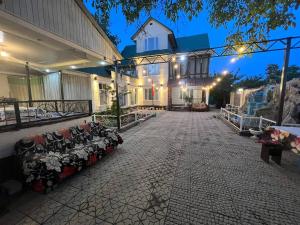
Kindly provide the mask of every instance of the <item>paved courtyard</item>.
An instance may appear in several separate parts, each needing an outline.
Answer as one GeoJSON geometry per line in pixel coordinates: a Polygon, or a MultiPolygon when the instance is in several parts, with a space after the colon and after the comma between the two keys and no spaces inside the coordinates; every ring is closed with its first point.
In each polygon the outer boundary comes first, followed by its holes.
{"type": "Polygon", "coordinates": [[[125,142],[118,150],[94,166],[67,180],[54,191],[46,195],[29,192],[24,194],[9,206],[10,212],[0,219],[0,225],[19,224],[124,224],[159,224],[163,225],[194,224],[300,224],[300,170],[295,155],[288,152],[284,152],[282,168],[273,163],[267,164],[260,160],[260,146],[251,139],[237,135],[219,119],[213,117],[213,113],[166,112],[141,124],[123,133],[125,142]]]}

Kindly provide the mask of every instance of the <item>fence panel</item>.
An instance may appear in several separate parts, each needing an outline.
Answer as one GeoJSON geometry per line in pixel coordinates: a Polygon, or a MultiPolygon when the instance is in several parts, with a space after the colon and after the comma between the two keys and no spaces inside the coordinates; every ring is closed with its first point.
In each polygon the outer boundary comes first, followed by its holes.
{"type": "Polygon", "coordinates": [[[41,124],[46,121],[54,121],[60,118],[75,117],[73,116],[80,117],[90,115],[92,115],[91,100],[35,100],[31,101],[0,101],[0,131],[4,130],[5,131],[10,129],[34,126],[34,125],[41,124]]]}

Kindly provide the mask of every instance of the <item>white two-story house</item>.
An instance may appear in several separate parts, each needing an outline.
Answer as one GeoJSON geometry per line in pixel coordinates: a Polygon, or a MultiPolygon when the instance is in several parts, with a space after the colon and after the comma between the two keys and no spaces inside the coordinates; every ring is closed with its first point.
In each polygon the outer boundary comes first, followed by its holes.
{"type": "MultiPolygon", "coordinates": [[[[208,104],[209,96],[209,88],[204,88],[211,83],[211,78],[209,78],[209,61],[210,55],[206,53],[209,46],[208,34],[201,34],[176,38],[172,30],[155,19],[149,18],[142,26],[132,37],[134,44],[125,47],[122,53],[124,59],[133,57],[137,60],[142,57],[163,54],[173,57],[166,62],[154,63],[148,63],[136,66],[138,89],[137,105],[144,106],[157,106],[170,109],[174,106],[179,105],[184,105],[186,101],[185,95],[193,98],[193,102],[198,103],[204,102],[208,104]],[[197,51],[197,55],[191,53],[197,51]]],[[[148,62],[144,58],[142,62],[148,62]]]]}

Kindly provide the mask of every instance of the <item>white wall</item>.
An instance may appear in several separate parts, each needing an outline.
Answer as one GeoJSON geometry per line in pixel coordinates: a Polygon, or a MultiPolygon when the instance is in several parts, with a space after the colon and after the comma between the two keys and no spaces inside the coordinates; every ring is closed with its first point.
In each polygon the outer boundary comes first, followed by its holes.
{"type": "Polygon", "coordinates": [[[88,49],[100,55],[103,55],[110,59],[114,56],[119,57],[119,54],[113,44],[107,38],[103,31],[99,32],[96,27],[91,21],[86,13],[81,8],[77,0],[5,0],[0,5],[0,11],[2,10],[36,26],[46,31],[61,37],[78,45],[83,48],[88,49]]]}
{"type": "Polygon", "coordinates": [[[168,35],[170,32],[165,28],[163,26],[152,20],[144,27],[143,31],[142,29],[139,34],[135,37],[137,53],[142,52],[145,50],[145,45],[144,47],[145,39],[145,38],[152,37],[158,37],[159,41],[158,42],[158,49],[167,49],[169,46],[168,39],[168,35]],[[152,25],[149,24],[152,23],[152,25]]]}
{"type": "Polygon", "coordinates": [[[0,74],[0,97],[4,97],[8,98],[9,96],[9,86],[7,76],[8,75],[0,74]]]}
{"type": "Polygon", "coordinates": [[[152,100],[148,101],[144,99],[144,89],[147,88],[152,88],[152,83],[148,81],[149,78],[153,79],[153,83],[155,84],[155,88],[158,87],[159,89],[159,99],[158,101],[154,101],[153,104],[163,106],[167,106],[168,102],[168,86],[167,88],[169,70],[168,63],[160,63],[160,71],[159,75],[145,76],[143,74],[144,66],[137,66],[138,78],[138,85],[139,85],[143,86],[138,90],[138,105],[152,105],[152,100]],[[163,84],[162,86],[159,84],[163,84]]]}

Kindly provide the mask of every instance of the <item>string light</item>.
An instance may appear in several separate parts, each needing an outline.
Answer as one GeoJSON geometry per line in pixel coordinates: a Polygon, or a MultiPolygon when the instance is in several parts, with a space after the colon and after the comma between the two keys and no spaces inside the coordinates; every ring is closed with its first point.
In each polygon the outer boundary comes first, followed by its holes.
{"type": "Polygon", "coordinates": [[[176,61],[176,57],[174,55],[172,58],[172,62],[175,62],[176,61]]]}
{"type": "Polygon", "coordinates": [[[243,46],[238,49],[238,53],[243,53],[244,52],[246,48],[243,46]]]}
{"type": "Polygon", "coordinates": [[[231,63],[234,63],[239,59],[235,57],[230,60],[231,63]]]}
{"type": "Polygon", "coordinates": [[[224,76],[228,74],[229,73],[228,70],[224,70],[223,72],[222,70],[222,75],[224,75],[224,76]]]}

